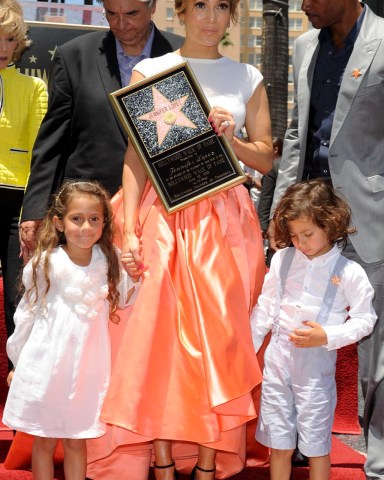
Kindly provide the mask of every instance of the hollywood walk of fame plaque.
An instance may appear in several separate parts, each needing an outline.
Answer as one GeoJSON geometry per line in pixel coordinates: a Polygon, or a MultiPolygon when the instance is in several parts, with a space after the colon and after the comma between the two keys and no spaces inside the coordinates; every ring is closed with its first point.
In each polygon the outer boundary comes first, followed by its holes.
{"type": "Polygon", "coordinates": [[[239,163],[224,135],[218,137],[208,121],[210,106],[188,63],[183,62],[158,74],[144,79],[110,94],[111,101],[134,146],[155,189],[168,213],[181,209],[219,191],[244,182],[245,178],[239,163]]]}

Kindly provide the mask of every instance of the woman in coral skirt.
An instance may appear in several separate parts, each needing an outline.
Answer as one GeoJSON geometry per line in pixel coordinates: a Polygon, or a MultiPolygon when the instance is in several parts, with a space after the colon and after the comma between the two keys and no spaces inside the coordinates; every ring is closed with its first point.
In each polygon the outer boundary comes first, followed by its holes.
{"type": "MultiPolygon", "coordinates": [[[[265,271],[261,234],[258,220],[246,189],[241,185],[217,193],[172,214],[168,214],[150,183],[131,142],[126,153],[123,177],[124,209],[123,250],[126,256],[128,273],[133,277],[143,276],[143,283],[125,330],[114,365],[111,384],[102,412],[102,420],[130,431],[134,442],[153,442],[155,458],[155,475],[157,480],[176,478],[177,473],[172,454],[172,442],[192,442],[198,444],[198,460],[193,475],[195,479],[214,479],[217,452],[237,453],[245,424],[256,416],[251,390],[261,382],[261,373],[252,345],[249,322],[249,315],[260,291],[265,271]]],[[[212,106],[209,120],[218,135],[225,135],[239,160],[264,174],[271,169],[272,147],[267,97],[260,72],[253,66],[238,63],[219,55],[218,46],[230,22],[235,20],[239,0],[176,0],[175,9],[186,30],[186,39],[180,51],[140,62],[132,74],[132,83],[187,60],[212,106]],[[240,130],[245,125],[249,141],[240,140],[240,130]]],[[[218,472],[221,478],[237,472],[218,472]]]]}

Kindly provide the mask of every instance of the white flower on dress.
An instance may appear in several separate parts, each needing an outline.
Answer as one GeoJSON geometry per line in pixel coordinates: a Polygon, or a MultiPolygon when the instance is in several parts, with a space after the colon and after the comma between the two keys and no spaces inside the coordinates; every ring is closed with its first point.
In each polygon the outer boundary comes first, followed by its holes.
{"type": "Polygon", "coordinates": [[[63,284],[63,297],[73,304],[74,311],[80,316],[91,320],[97,317],[104,306],[108,294],[107,271],[106,261],[101,257],[92,262],[92,269],[83,268],[79,269],[74,269],[72,264],[64,262],[58,270],[57,274],[63,284]]]}
{"type": "Polygon", "coordinates": [[[64,297],[72,302],[80,300],[83,296],[83,290],[80,288],[73,286],[66,286],[64,289],[64,297]]]}
{"type": "Polygon", "coordinates": [[[107,298],[109,291],[108,286],[107,284],[100,286],[100,297],[104,299],[107,298]]]}
{"type": "Polygon", "coordinates": [[[98,297],[98,292],[90,291],[84,294],[83,301],[86,305],[93,305],[96,301],[98,297]]]}

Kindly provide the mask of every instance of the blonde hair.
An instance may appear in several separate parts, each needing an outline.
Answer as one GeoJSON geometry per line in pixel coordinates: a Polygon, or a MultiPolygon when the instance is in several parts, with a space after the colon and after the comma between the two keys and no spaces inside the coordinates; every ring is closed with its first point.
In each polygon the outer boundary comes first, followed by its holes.
{"type": "Polygon", "coordinates": [[[17,42],[17,46],[13,54],[12,59],[13,62],[17,61],[20,57],[23,51],[32,43],[27,34],[27,25],[24,20],[22,6],[15,0],[0,0],[0,34],[2,35],[13,36],[17,42]]]}
{"type": "Polygon", "coordinates": [[[37,274],[40,263],[43,257],[43,271],[46,287],[41,300],[43,304],[50,287],[50,259],[52,250],[61,244],[65,244],[66,240],[64,234],[56,229],[54,222],[54,217],[61,219],[65,216],[71,201],[76,197],[85,195],[94,197],[98,199],[103,209],[104,223],[102,234],[97,243],[100,247],[107,260],[108,269],[107,273],[108,283],[108,300],[110,304],[110,314],[111,320],[115,323],[119,323],[119,318],[116,312],[119,301],[119,293],[117,289],[117,285],[120,280],[120,271],[119,260],[115,249],[113,243],[115,232],[113,213],[110,203],[110,197],[106,190],[96,181],[69,181],[63,184],[59,191],[53,198],[52,203],[44,219],[38,234],[38,238],[36,250],[32,262],[32,276],[33,282],[32,286],[26,293],[29,302],[31,306],[38,302],[37,274]]]}
{"type": "MultiPolygon", "coordinates": [[[[229,0],[230,17],[231,23],[236,24],[238,20],[238,7],[240,0],[229,0]]],[[[179,16],[183,14],[184,14],[186,10],[189,3],[190,2],[194,0],[175,0],[174,5],[175,11],[178,17],[179,16]]]]}

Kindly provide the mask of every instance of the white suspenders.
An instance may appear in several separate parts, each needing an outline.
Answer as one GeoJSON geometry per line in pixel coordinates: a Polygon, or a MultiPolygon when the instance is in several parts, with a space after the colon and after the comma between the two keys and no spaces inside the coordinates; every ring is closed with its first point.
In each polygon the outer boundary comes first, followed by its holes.
{"type": "MultiPolygon", "coordinates": [[[[317,323],[324,324],[327,320],[333,304],[339,284],[343,274],[345,266],[348,260],[345,256],[340,255],[332,271],[324,296],[323,302],[317,317],[317,323]]],[[[281,301],[283,294],[286,280],[296,249],[295,247],[288,247],[286,250],[282,259],[280,270],[280,280],[276,300],[275,306],[274,325],[278,326],[280,307],[281,301]]]]}

